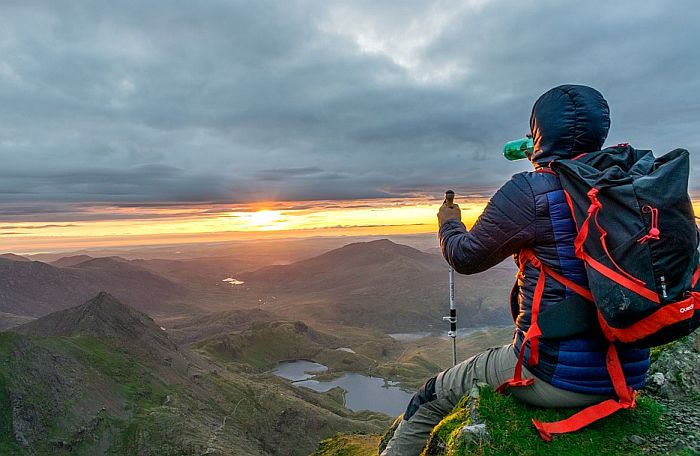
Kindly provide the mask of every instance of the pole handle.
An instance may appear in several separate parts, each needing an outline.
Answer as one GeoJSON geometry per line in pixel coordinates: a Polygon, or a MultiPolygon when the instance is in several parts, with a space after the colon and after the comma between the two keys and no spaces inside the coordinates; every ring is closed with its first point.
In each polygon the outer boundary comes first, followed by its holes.
{"type": "Polygon", "coordinates": [[[454,200],[455,194],[453,190],[447,190],[445,193],[445,198],[444,203],[449,206],[448,207],[452,208],[454,204],[454,200]]]}

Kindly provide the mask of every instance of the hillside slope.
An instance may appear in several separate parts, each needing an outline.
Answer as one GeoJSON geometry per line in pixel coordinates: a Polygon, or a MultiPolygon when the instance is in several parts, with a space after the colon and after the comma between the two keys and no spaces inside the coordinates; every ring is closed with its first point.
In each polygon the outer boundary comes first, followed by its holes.
{"type": "Polygon", "coordinates": [[[274,376],[251,375],[229,369],[175,344],[149,317],[122,304],[109,295],[102,294],[84,305],[43,317],[12,332],[0,333],[0,455],[119,454],[166,455],[214,454],[233,455],[309,454],[320,440],[340,431],[362,430],[375,433],[385,425],[385,417],[368,413],[358,414],[342,409],[333,394],[323,394],[297,388],[274,376]]]}

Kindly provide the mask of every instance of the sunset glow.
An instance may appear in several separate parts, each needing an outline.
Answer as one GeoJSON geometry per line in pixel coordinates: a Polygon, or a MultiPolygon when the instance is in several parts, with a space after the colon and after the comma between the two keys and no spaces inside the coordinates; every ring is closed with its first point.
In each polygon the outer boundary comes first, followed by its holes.
{"type": "MultiPolygon", "coordinates": [[[[3,224],[0,228],[1,250],[28,253],[85,248],[190,242],[204,242],[271,237],[303,237],[325,235],[376,235],[430,233],[437,230],[436,214],[440,202],[417,199],[383,201],[364,200],[339,202],[305,202],[301,208],[299,203],[275,202],[230,208],[220,206],[164,208],[96,208],[101,217],[95,220],[38,223],[29,221],[3,224]]],[[[463,221],[470,227],[482,211],[487,201],[481,197],[461,201],[463,221]]],[[[696,213],[700,213],[700,204],[694,203],[696,213]]]]}
{"type": "MultiPolygon", "coordinates": [[[[43,251],[104,246],[119,246],[246,239],[257,237],[301,237],[323,235],[357,235],[427,233],[437,230],[436,214],[440,203],[419,199],[382,201],[362,200],[334,202],[307,202],[301,203],[275,202],[230,208],[222,206],[163,208],[99,208],[100,219],[94,220],[77,220],[55,223],[20,222],[3,224],[0,228],[0,235],[3,239],[2,250],[30,253],[43,251]]],[[[482,211],[486,201],[482,199],[472,199],[461,202],[463,219],[470,226],[482,211]]],[[[91,218],[94,210],[88,210],[83,218],[91,218]]]]}
{"type": "MultiPolygon", "coordinates": [[[[378,201],[312,202],[305,202],[301,209],[299,203],[274,202],[229,208],[219,206],[164,208],[100,208],[103,219],[39,224],[35,222],[6,223],[0,226],[1,250],[26,253],[85,248],[190,242],[204,242],[271,237],[302,237],[326,235],[376,235],[430,233],[437,231],[436,214],[439,204],[432,201],[406,199],[402,200],[378,201]]],[[[470,227],[482,211],[487,201],[481,197],[461,201],[463,221],[470,227]]],[[[700,213],[700,204],[694,203],[696,213],[700,213]]]]}

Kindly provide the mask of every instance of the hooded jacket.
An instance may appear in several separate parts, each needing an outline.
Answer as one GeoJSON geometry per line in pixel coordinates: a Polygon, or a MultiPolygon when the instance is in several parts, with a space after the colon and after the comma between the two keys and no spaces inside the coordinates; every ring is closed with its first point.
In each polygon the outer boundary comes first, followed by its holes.
{"type": "MultiPolygon", "coordinates": [[[[537,170],[516,174],[496,192],[470,231],[458,220],[447,221],[440,229],[439,235],[443,256],[458,273],[467,274],[483,272],[511,255],[516,256],[522,248],[531,248],[542,263],[582,286],[588,286],[584,263],[574,255],[574,242],[577,232],[558,177],[554,173],[540,172],[554,160],[572,158],[582,153],[600,150],[607,136],[610,124],[608,103],[599,92],[589,87],[577,85],[563,85],[550,90],[541,96],[534,105],[530,121],[534,150],[531,160],[537,170]]],[[[614,394],[605,361],[608,344],[601,334],[590,334],[560,339],[541,338],[539,344],[539,364],[527,368],[538,378],[565,390],[590,394],[614,394]]],[[[519,276],[511,294],[511,309],[515,323],[514,348],[519,355],[524,335],[531,325],[532,300],[540,270],[528,264],[519,276]]],[[[620,347],[619,354],[628,385],[636,389],[643,388],[649,364],[649,350],[620,347]]],[[[570,296],[572,292],[551,278],[546,278],[540,313],[570,296]]],[[[529,343],[526,347],[526,360],[529,350],[529,343]]]]}

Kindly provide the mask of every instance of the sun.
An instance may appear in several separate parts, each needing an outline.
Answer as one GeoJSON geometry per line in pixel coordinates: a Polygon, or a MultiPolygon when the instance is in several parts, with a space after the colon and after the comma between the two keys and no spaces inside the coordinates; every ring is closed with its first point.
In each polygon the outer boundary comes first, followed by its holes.
{"type": "Polygon", "coordinates": [[[281,211],[265,210],[248,213],[240,217],[252,227],[262,229],[269,228],[267,229],[273,228],[276,222],[281,221],[281,211]]]}

